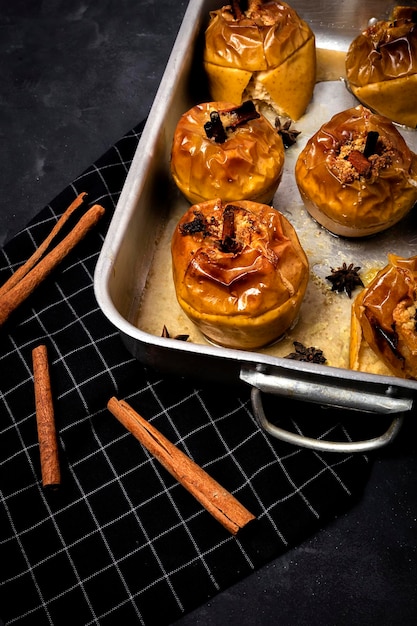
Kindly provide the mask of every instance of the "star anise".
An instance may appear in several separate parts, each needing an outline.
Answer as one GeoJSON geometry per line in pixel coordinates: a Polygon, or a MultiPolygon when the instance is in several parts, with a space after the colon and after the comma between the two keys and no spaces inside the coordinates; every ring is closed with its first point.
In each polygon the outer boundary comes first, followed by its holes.
{"type": "Polygon", "coordinates": [[[279,135],[281,135],[283,142],[285,148],[288,148],[295,144],[298,136],[302,132],[291,128],[291,120],[286,120],[283,124],[278,116],[275,119],[275,127],[279,135]]]}
{"type": "MultiPolygon", "coordinates": [[[[172,338],[177,340],[183,341],[187,341],[189,337],[189,335],[184,334],[180,334],[173,337],[172,338]]],[[[170,335],[166,326],[164,324],[163,329],[161,336],[165,338],[171,338],[171,336],[170,335]]]]}
{"type": "Polygon", "coordinates": [[[290,353],[283,358],[285,358],[298,361],[315,363],[320,364],[324,364],[327,360],[323,353],[323,351],[314,347],[306,347],[300,342],[294,340],[293,344],[295,348],[295,352],[290,353]]]}
{"type": "Polygon", "coordinates": [[[332,291],[336,291],[340,293],[344,291],[348,296],[350,298],[355,287],[360,286],[365,287],[358,273],[361,268],[358,266],[354,266],[353,262],[349,266],[344,262],[342,266],[337,269],[331,268],[331,274],[325,278],[332,283],[332,291]]]}

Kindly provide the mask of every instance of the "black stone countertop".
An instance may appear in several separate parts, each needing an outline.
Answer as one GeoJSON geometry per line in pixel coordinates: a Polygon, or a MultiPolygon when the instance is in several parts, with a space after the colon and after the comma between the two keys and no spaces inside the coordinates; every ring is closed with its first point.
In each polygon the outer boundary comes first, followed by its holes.
{"type": "MultiPolygon", "coordinates": [[[[0,0],[0,128],[1,146],[0,245],[8,239],[119,138],[147,115],[187,5],[186,0],[126,0],[80,1],[16,0],[12,3],[0,0]]],[[[414,415],[408,417],[396,440],[378,453],[364,497],[357,506],[305,542],[176,622],[178,626],[236,624],[240,626],[270,624],[351,625],[414,624],[417,620],[417,429],[414,415]]]]}

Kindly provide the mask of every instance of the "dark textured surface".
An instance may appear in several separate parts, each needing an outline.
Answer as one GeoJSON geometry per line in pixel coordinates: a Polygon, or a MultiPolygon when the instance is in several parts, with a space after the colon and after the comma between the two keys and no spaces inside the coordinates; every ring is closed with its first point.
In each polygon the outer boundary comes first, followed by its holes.
{"type": "Polygon", "coordinates": [[[188,2],[113,0],[98,2],[44,2],[37,0],[18,0],[12,3],[0,0],[0,108],[1,168],[0,243],[10,236],[108,148],[148,114],[188,2]]]}
{"type": "MultiPolygon", "coordinates": [[[[148,113],[186,7],[187,2],[115,0],[99,2],[47,2],[20,0],[10,3],[0,0],[0,118],[1,154],[0,243],[9,238],[78,174],[148,113]]],[[[306,542],[221,594],[176,623],[180,625],[254,624],[415,624],[417,617],[417,427],[410,415],[396,441],[378,453],[364,497],[356,507],[306,542]]]]}

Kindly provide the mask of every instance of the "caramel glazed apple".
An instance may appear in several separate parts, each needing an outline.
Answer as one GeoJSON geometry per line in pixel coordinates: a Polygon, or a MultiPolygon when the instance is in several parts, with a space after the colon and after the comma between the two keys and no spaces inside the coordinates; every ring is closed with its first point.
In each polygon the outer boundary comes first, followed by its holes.
{"type": "Polygon", "coordinates": [[[366,349],[368,346],[395,376],[417,380],[417,312],[416,308],[417,292],[417,257],[403,257],[390,253],[388,257],[388,263],[356,298],[352,310],[352,317],[350,347],[350,369],[367,371],[369,361],[366,349]]]}
{"type": "Polygon", "coordinates": [[[175,129],[171,152],[170,168],[174,180],[179,189],[192,204],[221,197],[225,201],[247,199],[259,202],[271,202],[282,176],[285,156],[283,140],[279,133],[265,117],[257,112],[254,105],[250,100],[239,106],[224,102],[212,102],[198,104],[182,115],[175,129]]]}
{"type": "Polygon", "coordinates": [[[365,107],[359,105],[336,114],[311,137],[297,159],[295,170],[296,181],[306,208],[313,218],[333,234],[346,237],[364,237],[384,231],[404,218],[417,201],[417,155],[412,152],[395,126],[388,118],[373,113],[365,107]]]}
{"type": "Polygon", "coordinates": [[[254,0],[248,2],[234,1],[210,13],[210,21],[205,33],[204,66],[207,74],[211,99],[218,101],[225,101],[241,104],[245,99],[253,100],[258,110],[271,120],[270,113],[296,121],[303,115],[312,97],[316,78],[316,57],[315,36],[307,23],[285,2],[254,0]]]}
{"type": "Polygon", "coordinates": [[[173,235],[171,247],[174,283],[178,302],[185,313],[209,341],[227,347],[242,349],[255,349],[276,341],[296,322],[309,279],[309,263],[294,228],[282,214],[270,206],[249,201],[241,201],[230,203],[217,199],[191,206],[179,221],[173,235]]]}
{"type": "Polygon", "coordinates": [[[374,22],[350,43],[346,58],[346,76],[350,89],[362,104],[398,123],[413,128],[417,128],[417,7],[405,6],[397,6],[393,10],[389,20],[380,20],[374,22]]]}

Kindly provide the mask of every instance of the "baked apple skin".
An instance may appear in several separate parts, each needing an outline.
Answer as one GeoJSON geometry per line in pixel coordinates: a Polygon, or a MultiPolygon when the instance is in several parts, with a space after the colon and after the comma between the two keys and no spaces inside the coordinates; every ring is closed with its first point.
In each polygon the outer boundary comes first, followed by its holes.
{"type": "Polygon", "coordinates": [[[249,201],[241,201],[231,204],[218,199],[191,206],[176,226],[172,239],[172,255],[173,277],[178,303],[186,314],[209,341],[226,347],[240,349],[256,349],[276,341],[291,327],[296,323],[309,279],[309,263],[294,228],[282,214],[270,206],[249,201]]]}
{"type": "Polygon", "coordinates": [[[366,362],[361,355],[363,343],[372,350],[393,374],[402,378],[417,379],[417,314],[416,310],[417,290],[417,256],[407,258],[392,254],[388,254],[388,263],[356,298],[352,307],[352,316],[350,350],[350,368],[356,370],[366,370],[366,362]]]}
{"type": "Polygon", "coordinates": [[[238,9],[239,2],[223,6],[220,10],[210,12],[210,21],[205,34],[204,65],[208,80],[210,93],[213,100],[226,100],[239,104],[247,98],[254,100],[260,108],[264,105],[274,110],[275,114],[297,120],[304,114],[312,97],[316,78],[316,57],[315,36],[308,24],[285,2],[268,2],[257,1],[250,2],[246,12],[238,9]]]}
{"type": "Polygon", "coordinates": [[[300,153],[295,166],[295,178],[303,201],[307,210],[316,221],[334,234],[345,237],[366,237],[385,230],[397,223],[410,211],[417,200],[417,156],[410,150],[401,134],[388,118],[373,113],[365,107],[359,105],[336,114],[313,135],[300,153]],[[372,137],[375,145],[368,150],[372,137]]]}
{"type": "Polygon", "coordinates": [[[350,89],[362,104],[397,123],[414,128],[417,127],[417,8],[399,6],[394,8],[389,20],[380,20],[368,27],[351,42],[345,59],[346,77],[350,89]]]}
{"type": "Polygon", "coordinates": [[[171,152],[170,166],[173,179],[178,187],[191,204],[220,197],[226,201],[246,199],[263,203],[271,202],[281,180],[285,161],[285,151],[282,138],[269,121],[262,115],[256,112],[257,117],[240,123],[231,130],[226,130],[225,140],[221,142],[207,136],[205,128],[210,123],[212,114],[220,112],[220,118],[229,116],[240,107],[228,102],[207,102],[196,105],[182,115],[175,130],[171,152]]]}

